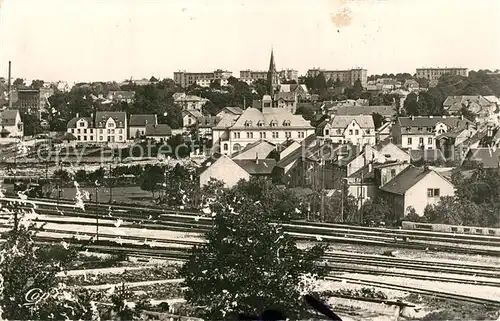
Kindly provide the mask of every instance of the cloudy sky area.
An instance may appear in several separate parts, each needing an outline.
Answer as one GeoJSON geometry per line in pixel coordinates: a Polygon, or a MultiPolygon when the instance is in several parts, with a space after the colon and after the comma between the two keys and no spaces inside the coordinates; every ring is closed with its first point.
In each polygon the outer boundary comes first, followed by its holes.
{"type": "Polygon", "coordinates": [[[466,67],[473,70],[500,68],[500,44],[499,40],[500,0],[240,0],[0,0],[0,75],[7,76],[8,60],[13,62],[13,76],[32,79],[79,81],[118,80],[155,76],[160,78],[171,77],[176,70],[211,71],[218,68],[231,70],[237,78],[241,69],[267,70],[271,45],[274,49],[277,68],[293,68],[303,73],[310,68],[342,69],[361,67],[368,69],[368,74],[406,72],[414,73],[417,67],[466,67]]]}

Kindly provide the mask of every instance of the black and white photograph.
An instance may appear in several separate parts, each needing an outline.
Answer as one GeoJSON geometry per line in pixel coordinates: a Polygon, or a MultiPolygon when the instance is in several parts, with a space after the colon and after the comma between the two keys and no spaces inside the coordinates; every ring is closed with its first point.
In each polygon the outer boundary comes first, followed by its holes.
{"type": "Polygon", "coordinates": [[[0,0],[0,320],[179,321],[287,320],[292,321],[395,321],[500,320],[500,0],[0,0]]]}

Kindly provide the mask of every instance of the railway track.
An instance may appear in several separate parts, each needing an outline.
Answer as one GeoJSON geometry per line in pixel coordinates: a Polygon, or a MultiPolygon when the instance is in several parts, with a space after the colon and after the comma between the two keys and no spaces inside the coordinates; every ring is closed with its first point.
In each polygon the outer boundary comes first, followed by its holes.
{"type": "Polygon", "coordinates": [[[463,295],[444,292],[440,291],[403,286],[384,282],[371,281],[361,280],[354,278],[334,276],[328,276],[324,278],[328,280],[346,283],[355,284],[380,288],[386,289],[397,290],[407,292],[435,297],[445,299],[449,299],[461,302],[474,303],[474,304],[485,305],[497,308],[500,308],[500,301],[463,295]]]}

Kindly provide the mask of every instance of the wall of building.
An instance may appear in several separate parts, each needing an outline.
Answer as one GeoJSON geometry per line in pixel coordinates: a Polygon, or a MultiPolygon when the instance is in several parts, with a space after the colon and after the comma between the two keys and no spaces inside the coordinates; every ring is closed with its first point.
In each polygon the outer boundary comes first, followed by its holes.
{"type": "Polygon", "coordinates": [[[454,196],[455,189],[453,185],[438,174],[432,171],[427,175],[405,193],[405,211],[409,206],[413,207],[418,215],[423,216],[426,205],[432,205],[436,204],[440,201],[440,197],[449,196],[454,196]],[[440,191],[439,197],[428,197],[428,189],[439,189],[440,191]]]}

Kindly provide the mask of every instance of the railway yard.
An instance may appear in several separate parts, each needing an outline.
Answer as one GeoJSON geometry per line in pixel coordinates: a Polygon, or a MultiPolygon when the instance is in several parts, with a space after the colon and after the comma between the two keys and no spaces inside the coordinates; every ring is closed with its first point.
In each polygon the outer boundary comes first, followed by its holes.
{"type": "MultiPolygon", "coordinates": [[[[454,302],[458,304],[470,304],[493,311],[500,310],[500,237],[485,235],[467,235],[425,231],[352,226],[296,221],[282,224],[286,232],[296,239],[299,247],[304,248],[324,241],[329,244],[328,250],[318,264],[326,266],[330,272],[322,283],[325,290],[342,289],[360,290],[367,287],[383,291],[389,295],[380,301],[392,305],[404,305],[401,311],[414,317],[425,312],[420,308],[412,308],[412,304],[425,305],[425,301],[408,303],[408,298],[414,296],[422,297],[434,302],[454,302]]],[[[62,201],[57,205],[47,199],[20,201],[14,198],[3,198],[0,231],[4,232],[11,228],[9,208],[24,211],[24,215],[41,227],[35,240],[42,243],[66,242],[71,246],[85,246],[86,252],[101,256],[121,256],[126,258],[127,263],[113,269],[98,269],[96,274],[91,270],[71,271],[64,277],[81,278],[87,287],[110,288],[119,279],[129,275],[126,284],[137,293],[169,290],[168,301],[173,305],[183,303],[181,281],[174,272],[157,275],[146,270],[152,271],[163,265],[181,264],[186,258],[191,247],[204,242],[203,234],[212,227],[212,219],[197,211],[181,210],[168,210],[155,207],[148,207],[86,203],[84,210],[75,206],[74,202],[62,201]]],[[[375,299],[355,299],[336,294],[340,303],[343,299],[350,306],[373,304],[375,299]]],[[[349,313],[342,318],[349,321],[349,313]]]]}

